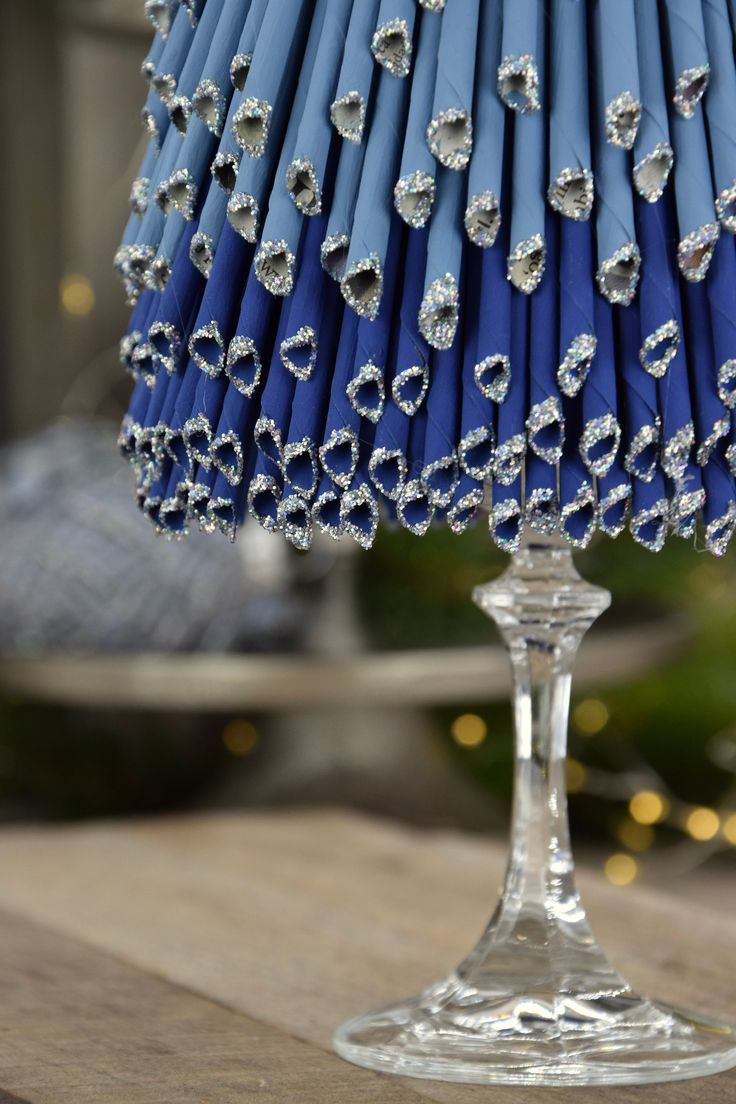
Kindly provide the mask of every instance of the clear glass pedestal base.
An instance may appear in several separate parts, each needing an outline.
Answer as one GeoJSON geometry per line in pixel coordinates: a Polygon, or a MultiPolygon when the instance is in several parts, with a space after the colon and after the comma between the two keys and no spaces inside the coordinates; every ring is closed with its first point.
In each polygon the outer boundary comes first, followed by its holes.
{"type": "Polygon", "coordinates": [[[450,978],[401,1004],[350,1021],[339,1029],[333,1042],[338,1055],[361,1066],[401,1075],[467,1083],[578,1086],[652,1083],[699,1077],[736,1067],[736,1033],[730,1027],[659,1004],[635,993],[598,948],[576,887],[569,838],[565,781],[570,684],[575,656],[585,632],[610,603],[609,593],[585,583],[576,571],[569,548],[548,540],[526,544],[499,580],[475,590],[474,601],[497,622],[510,653],[515,683],[516,768],[510,856],[502,898],[480,942],[450,978]]]}

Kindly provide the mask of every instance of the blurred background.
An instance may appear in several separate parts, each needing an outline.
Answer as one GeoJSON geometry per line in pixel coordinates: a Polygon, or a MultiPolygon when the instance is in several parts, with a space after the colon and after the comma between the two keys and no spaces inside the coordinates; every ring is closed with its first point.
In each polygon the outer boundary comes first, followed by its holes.
{"type": "MultiPolygon", "coordinates": [[[[0,185],[5,264],[0,267],[0,433],[0,816],[5,822],[146,814],[191,808],[342,805],[422,824],[504,833],[510,804],[511,748],[507,669],[492,628],[469,601],[470,589],[505,566],[482,526],[458,539],[440,532],[418,541],[405,532],[383,532],[371,554],[321,543],[305,557],[251,526],[235,546],[195,533],[181,546],[157,539],[133,505],[132,482],[114,442],[129,389],[116,350],[128,316],[111,262],[126,216],[128,191],[145,143],[138,118],[145,93],[139,71],[149,38],[140,0],[2,0],[0,7],[0,79],[5,110],[0,115],[5,166],[0,185]],[[330,665],[335,655],[352,663],[353,681],[333,678],[330,665]]],[[[569,782],[576,847],[617,886],[688,878],[694,888],[714,884],[725,894],[736,850],[736,550],[720,561],[675,540],[656,558],[625,538],[596,545],[577,559],[582,574],[614,592],[614,608],[593,631],[573,706],[569,782]]]]}

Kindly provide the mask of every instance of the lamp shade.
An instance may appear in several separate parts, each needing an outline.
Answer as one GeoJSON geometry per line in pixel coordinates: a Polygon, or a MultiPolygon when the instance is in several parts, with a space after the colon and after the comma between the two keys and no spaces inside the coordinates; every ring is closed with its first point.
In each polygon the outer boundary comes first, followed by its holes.
{"type": "Polygon", "coordinates": [[[459,533],[481,520],[498,546],[514,552],[526,526],[584,547],[598,530],[615,537],[627,527],[643,546],[659,551],[669,535],[695,539],[722,555],[736,527],[736,76],[733,5],[724,0],[171,0],[146,6],[157,33],[143,70],[149,85],[143,116],[151,141],[132,191],[130,216],[116,261],[133,309],[121,357],[136,382],[119,441],[134,469],[140,506],[160,531],[181,536],[191,524],[233,535],[248,516],[306,550],[316,529],[370,547],[382,518],[420,536],[437,524],[459,533]]]}

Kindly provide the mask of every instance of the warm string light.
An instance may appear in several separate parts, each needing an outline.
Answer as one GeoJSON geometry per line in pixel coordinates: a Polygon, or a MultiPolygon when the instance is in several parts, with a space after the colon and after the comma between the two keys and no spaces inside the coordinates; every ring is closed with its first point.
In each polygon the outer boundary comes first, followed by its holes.
{"type": "Polygon", "coordinates": [[[452,738],[457,745],[464,748],[477,748],[486,741],[488,734],[488,728],[484,719],[476,714],[463,714],[454,720],[451,727],[452,738]]]}
{"type": "Polygon", "coordinates": [[[223,743],[228,752],[237,757],[246,757],[254,752],[259,741],[259,735],[255,727],[251,722],[237,719],[229,722],[225,727],[222,734],[223,743]]]}
{"type": "Polygon", "coordinates": [[[93,311],[96,299],[94,289],[89,279],[85,275],[74,273],[69,273],[62,278],[59,288],[59,295],[61,306],[65,313],[74,318],[82,318],[87,316],[93,311]]]}

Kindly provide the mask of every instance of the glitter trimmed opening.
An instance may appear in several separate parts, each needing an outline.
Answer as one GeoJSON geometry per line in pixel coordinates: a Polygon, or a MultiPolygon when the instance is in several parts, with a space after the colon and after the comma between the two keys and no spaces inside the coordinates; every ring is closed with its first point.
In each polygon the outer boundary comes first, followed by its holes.
{"type": "Polygon", "coordinates": [[[323,244],[321,252],[321,263],[326,273],[333,279],[340,282],[344,276],[347,265],[350,242],[346,235],[344,238],[336,238],[332,241],[328,240],[323,244]]]}
{"type": "Polygon", "coordinates": [[[227,193],[231,193],[234,189],[236,185],[238,168],[238,162],[234,155],[226,155],[221,158],[216,159],[213,163],[211,171],[214,179],[218,186],[227,193]]]}
{"type": "Polygon", "coordinates": [[[333,124],[341,136],[356,141],[360,141],[364,127],[366,106],[363,97],[357,93],[350,93],[333,103],[331,107],[331,117],[333,124]]]}
{"type": "Polygon", "coordinates": [[[293,165],[287,172],[287,179],[286,188],[299,210],[307,214],[318,214],[321,207],[321,199],[317,182],[313,171],[306,167],[296,169],[293,165]]]}
{"type": "Polygon", "coordinates": [[[663,150],[646,157],[636,165],[633,171],[635,185],[637,189],[644,198],[651,202],[659,198],[662,193],[671,173],[673,160],[671,152],[663,150]]]}
{"type": "Polygon", "coordinates": [[[375,455],[371,458],[370,469],[371,478],[378,489],[389,499],[395,499],[400,493],[405,483],[406,461],[400,453],[384,455],[380,458],[375,455]]]}
{"type": "Polygon", "coordinates": [[[451,117],[435,121],[432,127],[431,150],[442,164],[451,167],[466,163],[472,146],[472,125],[470,117],[465,112],[458,112],[451,117]]]}
{"type": "Polygon", "coordinates": [[[227,373],[236,388],[246,394],[251,394],[255,388],[260,377],[261,365],[253,350],[246,350],[228,357],[227,373]]]}
{"type": "Polygon", "coordinates": [[[257,206],[252,198],[247,199],[243,198],[237,202],[231,201],[228,206],[228,221],[234,230],[249,243],[256,243],[259,225],[257,206]]]}
{"type": "Polygon", "coordinates": [[[316,480],[315,465],[313,453],[309,446],[305,445],[298,451],[291,454],[285,463],[285,479],[288,484],[305,495],[309,495],[313,492],[316,480]]]}
{"type": "Polygon", "coordinates": [[[507,71],[500,77],[498,84],[499,92],[503,101],[512,109],[523,112],[534,109],[537,105],[535,78],[527,67],[519,68],[507,71]]]}
{"type": "Polygon", "coordinates": [[[392,394],[397,405],[405,413],[415,413],[419,408],[425,396],[428,384],[428,375],[426,369],[419,366],[415,366],[405,370],[396,376],[392,384],[392,394]]]}
{"type": "Polygon", "coordinates": [[[639,269],[638,261],[634,256],[620,258],[611,265],[601,270],[600,275],[600,281],[601,291],[609,301],[616,303],[622,302],[630,296],[638,277],[639,269]]]}
{"type": "Polygon", "coordinates": [[[233,131],[240,146],[245,150],[254,151],[264,146],[268,135],[269,120],[261,114],[257,115],[244,112],[233,121],[233,131]]]}
{"type": "Polygon", "coordinates": [[[366,308],[370,307],[382,290],[382,280],[380,274],[371,267],[367,267],[345,277],[344,282],[350,302],[366,308]]]}

